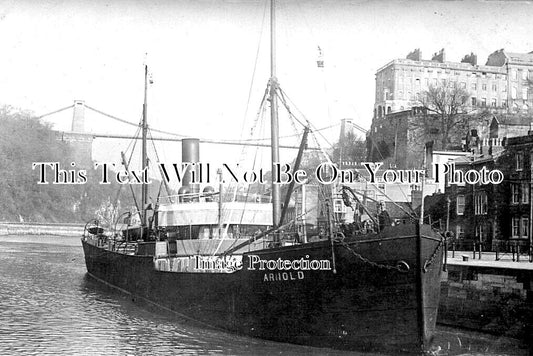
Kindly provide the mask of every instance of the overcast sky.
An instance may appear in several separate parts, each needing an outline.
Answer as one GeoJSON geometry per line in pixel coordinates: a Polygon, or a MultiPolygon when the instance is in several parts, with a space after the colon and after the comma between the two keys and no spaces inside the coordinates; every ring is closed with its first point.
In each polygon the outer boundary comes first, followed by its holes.
{"type": "MultiPolygon", "coordinates": [[[[269,74],[267,8],[264,1],[255,0],[143,1],[0,1],[0,104],[8,104],[30,110],[40,115],[71,104],[74,99],[83,99],[91,106],[129,121],[138,122],[141,115],[143,90],[143,65],[146,53],[154,81],[149,94],[149,119],[152,127],[196,137],[239,139],[246,115],[247,132],[256,115],[269,74]]],[[[501,48],[514,52],[533,52],[533,8],[531,2],[509,1],[358,1],[278,0],[278,77],[282,87],[300,111],[319,128],[337,123],[343,118],[353,118],[363,127],[370,127],[375,89],[374,76],[377,69],[396,58],[402,58],[415,48],[421,48],[424,59],[444,47],[449,61],[458,61],[467,53],[476,52],[479,64],[484,64],[488,55],[501,48]],[[317,68],[318,45],[324,50],[325,68],[317,68]]],[[[88,112],[86,129],[93,132],[129,133],[136,130],[88,112]]],[[[71,112],[48,117],[58,130],[69,130],[71,122],[71,112]]],[[[334,141],[339,132],[339,126],[324,132],[329,141],[334,141]]],[[[291,135],[295,131],[289,123],[283,123],[281,135],[291,135]]],[[[210,154],[220,154],[221,150],[210,148],[210,154]]]]}

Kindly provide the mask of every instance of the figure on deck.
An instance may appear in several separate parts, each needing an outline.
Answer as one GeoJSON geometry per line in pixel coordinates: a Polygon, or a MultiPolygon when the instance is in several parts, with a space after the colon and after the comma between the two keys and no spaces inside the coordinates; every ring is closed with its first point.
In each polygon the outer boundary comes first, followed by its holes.
{"type": "Polygon", "coordinates": [[[389,227],[392,225],[392,221],[386,209],[385,205],[382,201],[379,205],[379,212],[378,217],[379,227],[379,231],[382,231],[385,227],[389,227]]]}

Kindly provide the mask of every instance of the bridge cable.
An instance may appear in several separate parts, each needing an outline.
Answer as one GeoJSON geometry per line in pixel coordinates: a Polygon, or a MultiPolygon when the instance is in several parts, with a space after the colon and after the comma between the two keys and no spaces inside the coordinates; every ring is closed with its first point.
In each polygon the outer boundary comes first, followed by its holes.
{"type": "Polygon", "coordinates": [[[37,119],[40,119],[63,111],[74,107],[74,105],[70,105],[70,106],[59,109],[54,111],[37,117],[37,119]]]}

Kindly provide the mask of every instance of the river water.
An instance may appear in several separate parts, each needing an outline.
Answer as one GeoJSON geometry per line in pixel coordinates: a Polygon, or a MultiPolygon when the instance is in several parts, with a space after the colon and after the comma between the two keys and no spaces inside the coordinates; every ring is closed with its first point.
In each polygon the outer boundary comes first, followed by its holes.
{"type": "MultiPolygon", "coordinates": [[[[161,311],[147,309],[129,300],[126,295],[104,286],[87,276],[79,237],[21,236],[0,236],[0,355],[62,355],[214,355],[218,354],[231,355],[372,355],[368,353],[352,353],[265,341],[204,328],[161,311]]],[[[528,351],[521,341],[439,326],[433,354],[438,355],[527,355],[528,351]]]]}

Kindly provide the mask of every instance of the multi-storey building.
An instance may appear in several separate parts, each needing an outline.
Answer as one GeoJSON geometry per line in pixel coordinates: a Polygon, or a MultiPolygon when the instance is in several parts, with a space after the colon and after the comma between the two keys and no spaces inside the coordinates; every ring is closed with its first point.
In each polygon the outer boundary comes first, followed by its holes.
{"type": "Polygon", "coordinates": [[[515,112],[522,111],[529,111],[533,106],[533,95],[531,95],[533,74],[533,52],[523,54],[507,52],[502,49],[490,54],[485,65],[477,65],[477,56],[473,54],[467,55],[459,62],[447,62],[444,49],[433,55],[432,60],[423,60],[419,48],[409,54],[406,59],[395,59],[379,69],[376,74],[376,90],[374,110],[374,118],[381,118],[392,112],[402,111],[420,105],[418,99],[420,93],[433,86],[454,84],[466,90],[470,93],[469,109],[473,110],[482,107],[497,108],[515,112]]]}
{"type": "Polygon", "coordinates": [[[533,135],[509,138],[506,142],[504,151],[500,151],[495,155],[473,155],[469,157],[463,157],[455,161],[455,169],[465,172],[472,170],[480,171],[484,168],[488,170],[500,170],[503,174],[504,180],[498,184],[448,184],[444,193],[427,198],[427,205],[433,220],[445,221],[449,213],[449,230],[454,232],[458,242],[469,242],[461,247],[471,248],[473,242],[481,243],[484,250],[497,248],[502,249],[508,248],[510,243],[522,247],[523,252],[531,243],[531,238],[533,231],[532,187],[533,135]],[[450,201],[450,209],[446,209],[446,201],[450,201]]]}

